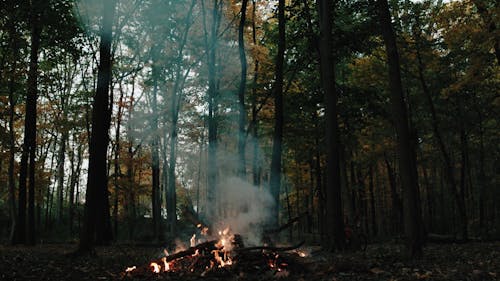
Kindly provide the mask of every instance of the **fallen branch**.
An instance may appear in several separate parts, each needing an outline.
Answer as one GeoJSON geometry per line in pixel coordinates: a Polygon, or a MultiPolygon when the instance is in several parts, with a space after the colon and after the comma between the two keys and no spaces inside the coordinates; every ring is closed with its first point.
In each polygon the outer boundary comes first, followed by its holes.
{"type": "MultiPolygon", "coordinates": [[[[218,241],[219,240],[213,240],[205,242],[204,242],[197,245],[193,247],[188,248],[187,250],[181,251],[171,255],[166,256],[166,260],[167,262],[171,261],[188,256],[193,255],[195,254],[197,250],[200,251],[204,250],[207,251],[211,252],[212,250],[216,250],[220,249],[215,246],[218,241]]],[[[162,262],[162,259],[159,259],[160,262],[162,262]]]]}

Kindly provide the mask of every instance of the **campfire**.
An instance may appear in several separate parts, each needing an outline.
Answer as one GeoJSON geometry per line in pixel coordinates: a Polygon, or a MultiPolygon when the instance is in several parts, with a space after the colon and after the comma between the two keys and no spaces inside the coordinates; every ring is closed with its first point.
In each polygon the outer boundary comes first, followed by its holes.
{"type": "Polygon", "coordinates": [[[267,245],[259,246],[245,247],[242,236],[238,234],[233,234],[229,227],[217,232],[214,239],[210,236],[207,228],[199,224],[198,226],[202,235],[200,239],[194,233],[190,240],[190,247],[173,253],[164,250],[162,257],[142,266],[134,265],[126,268],[123,273],[123,278],[150,278],[155,275],[159,278],[170,276],[189,275],[202,277],[209,276],[215,276],[220,277],[233,275],[242,276],[247,274],[251,275],[266,274],[276,277],[286,277],[294,271],[303,271],[304,269],[299,260],[307,256],[305,252],[298,250],[303,243],[288,247],[275,247],[267,245]]]}

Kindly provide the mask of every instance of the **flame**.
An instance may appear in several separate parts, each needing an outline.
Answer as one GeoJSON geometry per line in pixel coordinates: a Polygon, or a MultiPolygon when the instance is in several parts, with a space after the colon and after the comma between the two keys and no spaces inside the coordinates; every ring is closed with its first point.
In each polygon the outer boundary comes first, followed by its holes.
{"type": "Polygon", "coordinates": [[[164,264],[164,272],[166,272],[170,270],[170,264],[167,262],[166,257],[163,257],[162,260],[164,264]]]}
{"type": "Polygon", "coordinates": [[[190,240],[190,247],[195,247],[196,245],[196,234],[193,234],[193,235],[190,240]]]}
{"type": "Polygon", "coordinates": [[[150,265],[150,267],[154,268],[153,269],[153,272],[156,273],[160,273],[161,267],[161,266],[154,262],[153,261],[150,265]]]}
{"type": "Polygon", "coordinates": [[[127,267],[127,270],[126,268],[125,272],[130,272],[136,269],[136,266],[131,266],[133,267],[127,267]]]}
{"type": "Polygon", "coordinates": [[[223,257],[221,257],[218,250],[214,250],[213,253],[214,253],[214,257],[218,264],[218,268],[228,266],[233,264],[232,259],[228,256],[226,252],[223,251],[223,257]]]}
{"type": "Polygon", "coordinates": [[[296,252],[299,256],[304,258],[305,257],[307,256],[307,253],[303,252],[304,251],[297,250],[296,252]]]}

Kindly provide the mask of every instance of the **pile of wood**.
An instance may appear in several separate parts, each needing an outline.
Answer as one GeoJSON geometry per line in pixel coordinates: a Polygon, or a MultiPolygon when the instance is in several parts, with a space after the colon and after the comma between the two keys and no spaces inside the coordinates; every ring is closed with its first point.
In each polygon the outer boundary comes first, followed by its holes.
{"type": "Polygon", "coordinates": [[[123,273],[123,279],[141,280],[160,279],[176,279],[176,277],[189,278],[196,279],[200,277],[208,277],[221,278],[235,276],[262,276],[262,274],[278,277],[296,273],[301,273],[306,269],[301,263],[301,258],[294,250],[300,247],[302,243],[289,247],[271,247],[267,246],[245,247],[240,235],[234,235],[231,242],[232,246],[230,251],[225,251],[218,240],[213,240],[201,243],[182,251],[154,260],[149,264],[140,266],[123,273]],[[221,264],[220,259],[224,257],[228,264],[221,264]]]}

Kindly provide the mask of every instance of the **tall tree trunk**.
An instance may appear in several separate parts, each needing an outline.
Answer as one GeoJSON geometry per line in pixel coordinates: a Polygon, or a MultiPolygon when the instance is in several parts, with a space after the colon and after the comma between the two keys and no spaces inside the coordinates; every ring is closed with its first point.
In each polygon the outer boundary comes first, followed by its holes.
{"type": "Polygon", "coordinates": [[[36,145],[36,114],[37,92],[38,64],[38,56],[41,30],[39,9],[40,1],[35,1],[32,5],[30,12],[31,38],[31,43],[29,69],[28,75],[25,126],[23,149],[21,160],[19,187],[18,222],[17,241],[19,243],[35,244],[35,212],[34,208],[35,186],[35,167],[36,145]],[[28,222],[26,225],[26,190],[28,188],[28,222]],[[27,176],[28,180],[29,185],[27,185],[27,176]]]}
{"type": "Polygon", "coordinates": [[[184,50],[191,25],[191,19],[194,6],[197,2],[194,0],[191,3],[188,13],[185,19],[185,28],[178,46],[177,61],[175,74],[175,78],[171,101],[171,122],[169,163],[168,172],[167,203],[167,215],[169,228],[169,232],[175,236],[177,229],[177,214],[176,210],[177,206],[176,187],[176,175],[175,177],[177,155],[176,153],[178,138],[178,122],[180,107],[182,100],[182,91],[189,72],[189,68],[185,74],[181,66],[182,64],[184,54],[184,50]]]}
{"type": "Polygon", "coordinates": [[[426,166],[422,167],[422,172],[426,189],[425,193],[426,193],[427,212],[428,228],[428,232],[432,232],[433,228],[433,194],[432,196],[433,188],[433,184],[430,182],[427,170],[426,166]]]}
{"type": "MultiPolygon", "coordinates": [[[[178,130],[177,126],[178,120],[178,110],[179,112],[178,101],[179,97],[177,93],[178,89],[177,85],[172,93],[171,106],[171,120],[172,122],[171,127],[169,160],[168,175],[167,200],[168,231],[175,236],[177,220],[176,204],[177,206],[176,193],[176,183],[177,177],[175,176],[176,166],[176,150],[178,138],[178,130]]],[[[176,73],[179,75],[181,73],[176,73]]],[[[176,80],[176,85],[178,82],[176,80]]]]}
{"type": "Polygon", "coordinates": [[[283,86],[284,64],[284,55],[286,46],[285,35],[285,0],[278,0],[278,29],[279,33],[278,38],[278,51],[276,56],[275,71],[275,82],[273,86],[274,104],[274,123],[273,142],[270,177],[270,189],[274,202],[273,210],[271,216],[272,225],[277,225],[279,221],[280,197],[282,157],[283,125],[284,120],[283,111],[283,86]]]}
{"type": "Polygon", "coordinates": [[[127,164],[127,170],[126,174],[128,185],[129,190],[126,195],[128,195],[126,199],[125,208],[127,216],[128,224],[128,235],[129,241],[133,239],[135,231],[135,221],[136,217],[135,202],[135,190],[133,189],[134,183],[134,167],[133,160],[134,154],[131,141],[129,141],[128,152],[129,158],[127,164]]]}
{"type": "MultiPolygon", "coordinates": [[[[14,123],[16,100],[14,96],[15,92],[15,75],[17,71],[17,48],[13,38],[12,40],[13,44],[12,43],[14,53],[13,58],[13,62],[11,71],[11,75],[9,83],[9,158],[8,175],[9,197],[9,207],[11,223],[11,227],[9,236],[9,240],[12,244],[16,242],[15,231],[17,227],[16,209],[15,186],[15,155],[16,151],[15,136],[14,123]]],[[[14,32],[11,32],[11,36],[13,36],[14,32]]]]}
{"type": "Polygon", "coordinates": [[[75,196],[75,191],[79,181],[81,171],[81,167],[83,158],[83,149],[81,144],[76,142],[77,133],[75,133],[73,139],[74,140],[77,152],[76,159],[74,159],[75,155],[74,148],[72,148],[71,175],[70,181],[69,196],[70,196],[69,201],[69,220],[68,218],[69,223],[70,233],[73,234],[74,230],[74,224],[75,208],[77,204],[78,200],[78,196],[75,196]]]}
{"type": "MultiPolygon", "coordinates": [[[[63,219],[63,194],[64,184],[65,168],[66,144],[68,140],[69,135],[67,130],[63,124],[59,146],[58,156],[57,171],[57,214],[58,222],[61,223],[63,219]]],[[[65,114],[63,111],[62,118],[61,122],[66,122],[65,114]]],[[[62,104],[64,104],[64,99],[61,99],[62,104]]],[[[62,110],[65,111],[64,107],[62,110]]]]}
{"type": "Polygon", "coordinates": [[[35,230],[35,189],[36,185],[35,181],[36,161],[36,131],[37,99],[38,61],[38,54],[40,43],[41,25],[40,27],[39,15],[36,15],[37,19],[34,20],[32,31],[32,42],[30,53],[30,68],[28,76],[28,96],[26,117],[29,123],[31,123],[29,130],[29,144],[28,142],[29,150],[29,167],[28,206],[27,244],[32,245],[36,245],[35,230]]]}
{"type": "Polygon", "coordinates": [[[323,187],[324,186],[323,181],[321,161],[321,150],[320,137],[319,135],[323,132],[320,132],[319,125],[318,114],[316,109],[313,114],[313,122],[315,131],[314,136],[315,152],[314,163],[316,183],[315,188],[319,203],[318,210],[317,215],[318,213],[318,230],[321,235],[324,235],[325,219],[325,197],[323,187]]]}
{"type": "MultiPolygon", "coordinates": [[[[253,185],[259,187],[260,185],[261,174],[260,157],[260,153],[258,137],[258,122],[257,117],[258,113],[257,106],[257,93],[259,73],[259,59],[255,57],[254,64],[252,95],[252,133],[253,155],[252,163],[253,179],[253,185]]],[[[256,25],[256,0],[252,0],[252,39],[254,46],[257,46],[256,25]]]]}
{"type": "Polygon", "coordinates": [[[404,226],[407,243],[407,252],[409,256],[418,257],[422,256],[422,247],[423,241],[420,209],[418,197],[417,175],[416,166],[412,161],[414,160],[408,123],[409,122],[403,90],[399,60],[399,56],[396,43],[396,38],[391,21],[391,17],[387,0],[377,0],[377,5],[383,38],[385,45],[389,71],[389,76],[390,96],[394,121],[396,128],[400,171],[403,188],[404,212],[404,226]]]}
{"type": "Polygon", "coordinates": [[[115,194],[113,211],[114,229],[114,236],[117,237],[118,235],[118,210],[120,190],[120,186],[118,181],[121,176],[120,159],[121,146],[120,141],[120,136],[121,126],[123,111],[123,103],[124,93],[123,89],[121,85],[122,81],[120,81],[120,94],[118,102],[118,108],[115,132],[115,146],[114,169],[114,175],[113,180],[114,182],[115,194]]]}
{"type": "Polygon", "coordinates": [[[111,240],[109,220],[109,207],[106,168],[107,170],[107,151],[109,140],[110,115],[109,94],[112,70],[111,57],[112,30],[116,1],[114,0],[105,0],[103,3],[103,13],[99,47],[100,59],[98,74],[97,88],[92,109],[92,128],[90,137],[88,175],[85,210],[84,215],[83,229],[80,236],[79,251],[83,253],[92,251],[94,244],[107,244],[111,240]]]}
{"type": "Polygon", "coordinates": [[[486,197],[485,199],[487,184],[487,180],[485,170],[485,162],[484,139],[484,135],[483,118],[482,114],[479,109],[479,169],[479,173],[478,177],[479,181],[479,227],[482,232],[484,230],[485,222],[485,203],[486,197]]]}
{"type": "MultiPolygon", "coordinates": [[[[54,193],[51,187],[51,185],[50,184],[47,188],[46,197],[46,201],[45,222],[45,229],[50,229],[50,228],[52,224],[52,214],[53,196],[54,198],[53,193],[54,193]]],[[[54,167],[54,163],[56,158],[56,153],[53,152],[51,157],[50,166],[50,171],[54,167]]],[[[57,138],[56,136],[54,141],[55,143],[57,142],[57,138]]]]}
{"type": "Polygon", "coordinates": [[[240,22],[238,28],[238,37],[239,55],[241,66],[241,73],[239,89],[238,91],[239,119],[238,126],[239,124],[238,145],[238,176],[244,180],[246,176],[245,154],[246,132],[245,128],[246,124],[245,92],[246,87],[247,73],[247,61],[245,52],[244,31],[245,26],[246,22],[246,16],[247,6],[248,0],[242,0],[242,5],[240,13],[240,22]]]}
{"type": "Polygon", "coordinates": [[[325,108],[326,124],[326,153],[327,157],[326,178],[326,216],[328,220],[326,230],[327,237],[333,237],[333,239],[326,239],[323,242],[325,246],[331,249],[336,248],[340,250],[344,249],[345,245],[344,227],[341,192],[341,184],[339,154],[340,140],[338,124],[337,107],[338,96],[335,87],[335,81],[334,64],[332,42],[332,18],[333,20],[332,1],[318,0],[320,36],[319,46],[321,82],[325,98],[326,110],[325,108]]]}
{"type": "Polygon", "coordinates": [[[213,0],[212,13],[212,19],[210,27],[210,32],[208,32],[204,6],[204,1],[202,1],[203,20],[204,24],[205,44],[207,54],[208,76],[208,131],[208,144],[207,191],[207,200],[215,207],[207,208],[207,217],[211,220],[215,219],[217,200],[216,191],[217,177],[217,115],[217,87],[216,83],[217,75],[217,69],[216,64],[218,23],[220,19],[219,7],[220,5],[219,0],[213,0]]]}
{"type": "Polygon", "coordinates": [[[378,232],[376,221],[376,212],[374,186],[374,181],[373,176],[374,178],[373,171],[373,167],[371,164],[369,167],[369,185],[370,199],[371,219],[371,227],[373,235],[375,236],[379,233],[378,232]]]}
{"type": "MultiPolygon", "coordinates": [[[[432,121],[433,134],[444,161],[445,167],[445,177],[453,197],[454,197],[459,216],[461,234],[463,239],[467,240],[467,216],[465,204],[465,201],[457,190],[458,187],[456,182],[454,169],[450,155],[445,145],[439,126],[439,121],[437,117],[436,111],[430,90],[426,82],[424,75],[424,67],[420,52],[420,47],[419,43],[421,40],[420,35],[421,31],[419,26],[417,26],[418,29],[415,34],[416,48],[416,52],[418,64],[418,73],[423,92],[429,105],[432,121]]],[[[418,20],[417,16],[417,25],[419,25],[418,20]]]]}
{"type": "Polygon", "coordinates": [[[160,241],[161,239],[161,219],[160,188],[160,172],[159,149],[159,143],[160,141],[158,129],[158,109],[157,105],[158,81],[160,74],[160,70],[158,64],[160,48],[156,43],[152,48],[151,52],[152,54],[152,67],[153,89],[151,99],[152,114],[151,125],[152,135],[151,146],[152,166],[151,164],[152,176],[152,188],[151,193],[153,231],[153,235],[154,239],[160,241]]]}

